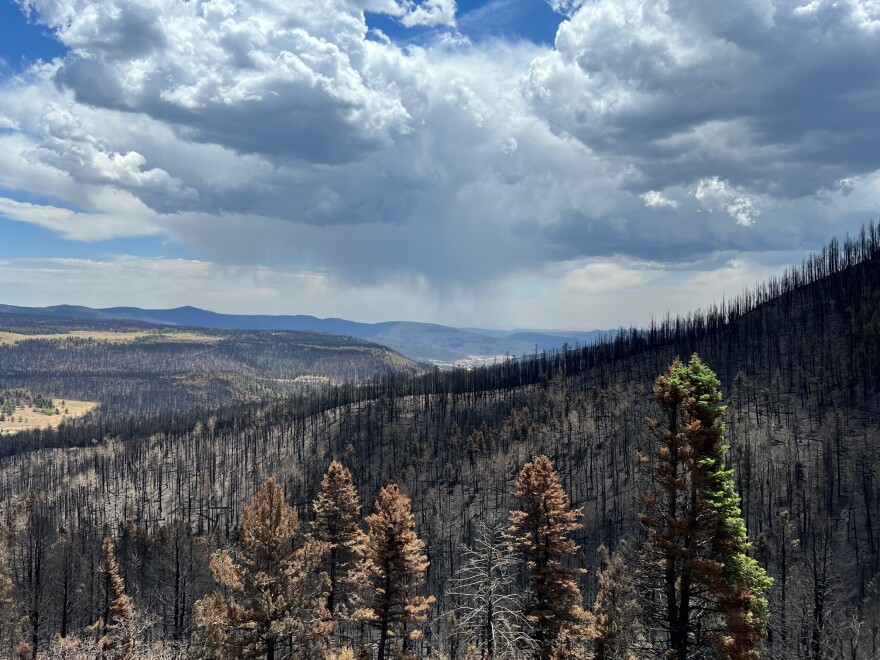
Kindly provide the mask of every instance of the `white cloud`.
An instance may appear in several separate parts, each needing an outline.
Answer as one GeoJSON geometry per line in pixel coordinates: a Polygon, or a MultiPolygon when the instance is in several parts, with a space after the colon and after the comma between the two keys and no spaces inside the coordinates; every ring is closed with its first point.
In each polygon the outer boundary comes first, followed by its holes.
{"type": "Polygon", "coordinates": [[[576,267],[565,274],[562,281],[565,286],[570,288],[572,293],[598,293],[638,287],[660,276],[659,272],[637,266],[627,265],[614,261],[606,261],[600,262],[594,261],[582,266],[576,267]]]}
{"type": "MultiPolygon", "coordinates": [[[[560,24],[554,48],[498,38],[471,41],[452,30],[457,9],[451,0],[283,0],[241,4],[222,0],[182,3],[171,0],[34,0],[28,4],[70,50],[67,56],[0,81],[0,181],[10,217],[48,227],[69,240],[88,240],[159,233],[219,265],[322,272],[347,285],[382,288],[387,283],[418,282],[425,297],[446,295],[479,314],[485,292],[507,287],[519,271],[548,273],[549,266],[623,257],[679,263],[725,250],[766,251],[789,245],[813,247],[876,214],[880,160],[880,71],[874,5],[869,1],[813,2],[754,0],[713,4],[695,0],[603,0],[555,3],[569,18],[560,24]],[[363,11],[384,13],[405,25],[439,26],[438,34],[405,46],[370,33],[363,11]],[[8,206],[16,190],[50,201],[45,207],[8,206]],[[672,230],[657,232],[658,217],[672,230]]],[[[635,277],[631,267],[607,273],[608,281],[635,277]]],[[[588,269],[583,277],[595,282],[604,273],[588,269]]]]}
{"type": "Polygon", "coordinates": [[[407,11],[400,19],[401,23],[407,27],[422,26],[434,27],[439,25],[450,26],[455,26],[456,4],[455,0],[425,0],[423,4],[408,3],[407,11]]]}
{"type": "Polygon", "coordinates": [[[665,197],[661,192],[652,190],[644,193],[640,196],[644,201],[646,207],[657,208],[665,207],[674,209],[678,207],[678,202],[672,199],[665,197]]]}
{"type": "Polygon", "coordinates": [[[68,239],[82,241],[96,241],[124,237],[155,235],[161,232],[161,228],[155,225],[149,217],[122,216],[114,214],[100,214],[78,213],[68,209],[22,202],[0,196],[0,216],[13,221],[29,223],[50,229],[68,239]]]}
{"type": "Polygon", "coordinates": [[[876,0],[813,0],[808,3],[794,8],[793,13],[798,16],[822,22],[844,20],[863,30],[872,31],[880,29],[880,3],[876,0]]]}
{"type": "Polygon", "coordinates": [[[567,16],[571,16],[584,2],[584,0],[547,0],[547,2],[554,11],[567,16]]]}
{"type": "Polygon", "coordinates": [[[880,168],[880,127],[869,118],[880,110],[880,71],[872,64],[880,58],[880,45],[873,23],[876,17],[876,0],[814,3],[800,9],[790,0],[750,0],[746,2],[705,2],[701,0],[599,0],[581,5],[558,29],[555,50],[534,59],[523,87],[536,112],[560,133],[572,135],[605,158],[633,162],[642,177],[642,188],[661,190],[674,185],[690,186],[711,170],[732,183],[784,198],[811,196],[835,180],[880,168]]]}
{"type": "Polygon", "coordinates": [[[197,198],[197,192],[189,188],[160,168],[147,168],[146,158],[139,152],[132,150],[121,153],[105,146],[102,139],[85,131],[71,106],[48,104],[40,116],[39,125],[43,140],[34,150],[24,153],[25,157],[66,172],[79,181],[99,184],[107,183],[125,190],[135,191],[152,201],[156,207],[161,207],[166,199],[173,199],[178,204],[197,198]]]}
{"type": "Polygon", "coordinates": [[[711,212],[720,211],[726,212],[731,217],[736,220],[737,224],[744,226],[752,226],[760,212],[754,199],[741,190],[731,187],[729,183],[716,177],[712,177],[699,180],[694,195],[703,208],[711,212]]]}
{"type": "Polygon", "coordinates": [[[308,313],[323,317],[344,315],[366,321],[387,320],[388,300],[395,300],[394,312],[401,318],[423,318],[437,310],[437,299],[420,279],[402,279],[390,281],[378,286],[356,286],[321,271],[263,267],[238,267],[197,260],[120,256],[96,259],[46,258],[0,259],[0,298],[4,303],[34,306],[73,303],[96,307],[138,305],[147,308],[163,308],[191,305],[226,313],[289,314],[308,313]]]}
{"type": "Polygon", "coordinates": [[[354,285],[323,271],[262,267],[237,267],[196,260],[122,256],[99,259],[50,259],[32,258],[0,260],[0,298],[4,303],[26,305],[80,304],[94,307],[136,305],[150,309],[192,305],[227,313],[282,314],[310,313],[321,317],[344,317],[360,321],[417,320],[464,326],[501,327],[612,328],[633,323],[646,324],[667,310],[683,313],[715,303],[781,270],[781,265],[797,255],[777,256],[772,262],[764,263],[744,257],[723,260],[717,265],[697,263],[686,269],[670,270],[657,263],[641,263],[620,259],[581,261],[515,273],[476,294],[454,285],[440,294],[421,278],[394,278],[379,284],[354,285]]]}
{"type": "MultiPolygon", "coordinates": [[[[71,50],[55,75],[56,81],[73,92],[77,100],[90,105],[144,114],[173,126],[184,139],[223,145],[238,152],[261,154],[277,160],[298,159],[319,163],[346,162],[378,147],[394,133],[407,130],[409,118],[405,109],[381,78],[369,75],[363,14],[344,0],[317,5],[306,0],[235,4],[219,0],[183,4],[172,0],[92,2],[88,0],[35,0],[28,4],[71,50]]],[[[402,20],[439,21],[455,6],[445,3],[393,5],[389,9],[402,12],[402,20]]]]}

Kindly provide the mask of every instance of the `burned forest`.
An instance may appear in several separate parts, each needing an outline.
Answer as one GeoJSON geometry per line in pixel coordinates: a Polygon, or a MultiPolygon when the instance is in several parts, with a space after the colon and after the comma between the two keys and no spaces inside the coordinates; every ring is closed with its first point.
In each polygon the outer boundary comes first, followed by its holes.
{"type": "MultiPolygon", "coordinates": [[[[5,332],[42,336],[0,346],[0,390],[30,403],[76,399],[98,402],[99,408],[50,428],[26,429],[2,438],[0,449],[0,656],[7,658],[539,658],[876,658],[880,652],[880,232],[873,223],[774,278],[719,305],[680,317],[662,316],[648,327],[620,329],[598,342],[447,371],[431,368],[368,342],[318,334],[185,329],[192,336],[142,335],[135,339],[42,338],[82,327],[40,328],[23,318],[3,323],[5,332]]],[[[106,332],[154,332],[139,324],[106,332]]]]}

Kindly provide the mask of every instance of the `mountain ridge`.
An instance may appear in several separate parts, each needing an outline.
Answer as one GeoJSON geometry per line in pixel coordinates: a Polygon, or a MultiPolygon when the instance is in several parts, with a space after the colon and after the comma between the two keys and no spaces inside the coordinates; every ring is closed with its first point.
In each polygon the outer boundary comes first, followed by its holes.
{"type": "Polygon", "coordinates": [[[485,330],[477,328],[458,328],[439,324],[408,321],[392,321],[365,323],[335,317],[321,318],[310,315],[272,315],[226,314],[189,306],[164,309],[151,309],[128,306],[97,308],[75,305],[59,305],[43,307],[26,307],[0,304],[0,312],[36,316],[124,320],[155,324],[230,330],[287,330],[321,332],[370,340],[399,352],[413,359],[443,364],[472,360],[488,360],[505,354],[515,356],[587,343],[610,336],[608,331],[504,330],[485,330]]]}

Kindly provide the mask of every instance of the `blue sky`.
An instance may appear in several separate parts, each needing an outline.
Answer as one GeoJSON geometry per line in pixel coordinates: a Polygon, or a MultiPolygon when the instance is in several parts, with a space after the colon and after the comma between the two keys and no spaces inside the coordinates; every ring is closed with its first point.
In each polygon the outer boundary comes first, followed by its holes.
{"type": "Polygon", "coordinates": [[[28,20],[18,4],[5,0],[0,5],[0,59],[3,63],[4,75],[22,70],[37,60],[48,60],[61,56],[66,52],[66,48],[52,37],[51,30],[28,20]]]}
{"type": "MultiPolygon", "coordinates": [[[[493,38],[510,39],[525,39],[539,44],[552,45],[559,24],[563,16],[552,8],[545,0],[466,0],[457,3],[457,18],[454,30],[476,41],[493,38]]],[[[437,27],[406,27],[392,17],[381,13],[366,12],[366,21],[368,26],[382,30],[385,34],[398,43],[423,43],[432,39],[437,27]]]]}
{"type": "Polygon", "coordinates": [[[880,184],[880,5],[874,0],[745,0],[711,3],[695,0],[356,0],[267,0],[259,4],[228,0],[0,0],[0,302],[27,305],[59,304],[169,306],[189,304],[227,312],[316,314],[369,321],[407,319],[473,326],[591,328],[646,321],[669,310],[682,312],[732,295],[877,215],[880,184]]]}

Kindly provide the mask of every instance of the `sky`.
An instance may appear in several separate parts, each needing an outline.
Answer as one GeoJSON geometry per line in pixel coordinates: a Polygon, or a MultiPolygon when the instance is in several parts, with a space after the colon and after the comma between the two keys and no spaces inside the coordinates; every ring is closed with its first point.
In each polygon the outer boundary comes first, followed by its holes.
{"type": "Polygon", "coordinates": [[[880,0],[248,0],[0,0],[0,303],[34,306],[65,304],[162,308],[189,305],[230,313],[309,314],[365,321],[414,320],[462,326],[579,329],[610,328],[703,307],[728,298],[877,216],[880,183],[880,0]]]}

